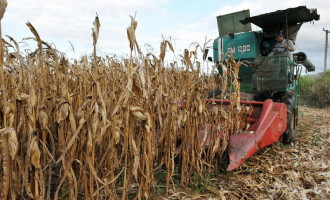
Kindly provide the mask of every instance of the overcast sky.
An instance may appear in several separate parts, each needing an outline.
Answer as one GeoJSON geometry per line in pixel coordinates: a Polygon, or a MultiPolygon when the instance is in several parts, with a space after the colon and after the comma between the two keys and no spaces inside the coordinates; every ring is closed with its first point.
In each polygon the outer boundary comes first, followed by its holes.
{"type": "Polygon", "coordinates": [[[135,16],[138,22],[137,33],[137,40],[144,52],[149,51],[151,46],[157,55],[159,51],[159,44],[164,36],[167,39],[171,38],[176,48],[176,54],[180,54],[184,48],[188,48],[192,42],[204,43],[206,37],[211,40],[219,36],[216,21],[216,16],[238,11],[249,9],[251,16],[288,8],[305,5],[309,8],[317,8],[321,19],[314,23],[305,23],[298,34],[296,43],[298,51],[306,52],[311,61],[317,66],[317,72],[323,71],[324,62],[325,33],[322,28],[330,30],[330,0],[297,0],[293,1],[267,0],[233,0],[229,1],[213,0],[99,0],[88,1],[84,0],[58,0],[54,1],[36,0],[8,0],[7,10],[2,21],[2,34],[11,36],[18,41],[33,36],[25,24],[29,20],[37,30],[43,40],[55,44],[59,50],[66,53],[68,57],[80,58],[81,56],[92,52],[92,43],[91,30],[93,21],[97,12],[101,23],[98,47],[99,53],[123,56],[130,51],[126,34],[126,29],[130,23],[130,15],[135,16]],[[74,54],[69,41],[73,44],[75,50],[74,54]]]}

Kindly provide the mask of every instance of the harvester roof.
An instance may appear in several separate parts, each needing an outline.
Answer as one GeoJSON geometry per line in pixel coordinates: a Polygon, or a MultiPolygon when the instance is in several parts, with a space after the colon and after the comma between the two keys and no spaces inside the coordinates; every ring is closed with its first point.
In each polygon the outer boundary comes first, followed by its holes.
{"type": "Polygon", "coordinates": [[[284,35],[294,42],[295,42],[298,32],[301,26],[305,22],[309,22],[315,20],[319,20],[321,16],[317,13],[317,9],[309,9],[305,6],[298,6],[300,7],[290,8],[286,9],[259,15],[252,17],[247,17],[243,20],[239,20],[243,24],[253,23],[263,29],[265,37],[272,37],[280,31],[283,31],[284,35]],[[288,33],[287,31],[288,28],[288,33]]]}
{"type": "Polygon", "coordinates": [[[244,24],[251,23],[252,23],[258,26],[263,29],[270,27],[284,25],[285,25],[287,21],[288,24],[295,24],[305,22],[307,22],[320,19],[320,15],[318,14],[316,9],[309,9],[305,6],[299,6],[299,7],[284,9],[286,10],[280,10],[252,17],[245,18],[244,20],[240,20],[240,22],[244,24]]]}

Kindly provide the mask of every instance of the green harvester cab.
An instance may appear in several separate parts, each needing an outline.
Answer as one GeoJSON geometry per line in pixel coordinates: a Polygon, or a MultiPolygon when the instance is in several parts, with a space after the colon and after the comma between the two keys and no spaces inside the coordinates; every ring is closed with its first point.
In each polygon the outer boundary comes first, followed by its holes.
{"type": "Polygon", "coordinates": [[[273,54],[272,50],[276,43],[276,36],[279,32],[283,33],[285,39],[288,39],[295,43],[298,32],[303,23],[318,20],[320,17],[316,9],[309,9],[304,6],[286,9],[251,17],[248,9],[242,11],[219,16],[217,18],[219,37],[214,40],[213,47],[213,60],[218,66],[219,73],[222,73],[221,65],[226,63],[225,61],[232,56],[236,62],[244,61],[239,70],[239,78],[241,86],[241,92],[252,93],[254,100],[263,101],[266,99],[271,99],[276,102],[282,102],[286,104],[288,108],[288,117],[292,116],[292,120],[288,126],[296,127],[298,119],[299,79],[303,66],[309,71],[314,71],[315,67],[307,58],[306,54],[302,52],[287,52],[280,54],[273,54]],[[252,23],[262,29],[257,31],[252,31],[252,23]]]}

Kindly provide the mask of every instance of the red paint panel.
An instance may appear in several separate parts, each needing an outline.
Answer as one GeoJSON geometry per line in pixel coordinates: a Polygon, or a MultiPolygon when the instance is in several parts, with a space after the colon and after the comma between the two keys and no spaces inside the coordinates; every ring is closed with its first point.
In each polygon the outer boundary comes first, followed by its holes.
{"type": "Polygon", "coordinates": [[[260,117],[253,128],[254,129],[250,131],[251,127],[248,132],[230,136],[229,147],[229,155],[230,163],[227,170],[230,171],[238,167],[243,164],[243,162],[257,152],[259,149],[278,141],[280,137],[286,129],[287,113],[287,109],[284,103],[274,103],[269,99],[263,103],[262,111],[260,117]]]}

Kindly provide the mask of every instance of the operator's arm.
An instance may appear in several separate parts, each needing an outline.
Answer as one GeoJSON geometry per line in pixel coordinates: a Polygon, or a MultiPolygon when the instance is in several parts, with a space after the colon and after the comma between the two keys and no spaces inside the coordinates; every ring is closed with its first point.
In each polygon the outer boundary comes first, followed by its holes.
{"type": "Polygon", "coordinates": [[[288,46],[285,46],[287,50],[291,51],[295,51],[295,48],[293,42],[290,40],[286,41],[288,42],[288,46]]]}

